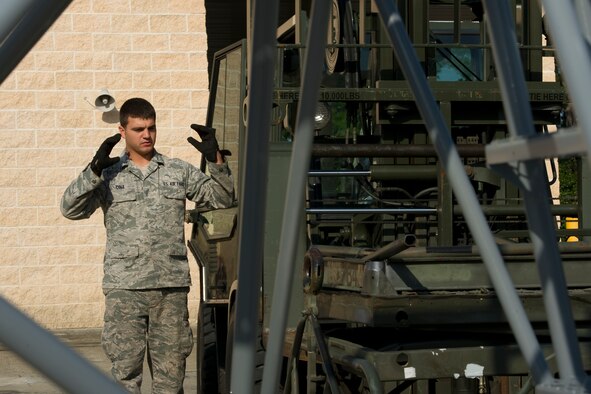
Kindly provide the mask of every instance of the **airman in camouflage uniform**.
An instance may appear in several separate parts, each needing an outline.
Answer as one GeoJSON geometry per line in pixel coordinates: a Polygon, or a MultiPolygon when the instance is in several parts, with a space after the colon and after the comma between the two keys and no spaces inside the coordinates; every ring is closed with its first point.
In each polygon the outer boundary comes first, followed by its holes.
{"type": "Polygon", "coordinates": [[[60,203],[63,216],[73,220],[89,218],[99,206],[103,211],[107,237],[104,264],[103,286],[106,302],[102,343],[106,354],[111,359],[113,377],[131,392],[140,393],[144,355],[148,348],[148,360],[153,381],[152,393],[181,393],[185,374],[185,360],[192,350],[193,340],[188,320],[187,295],[191,283],[184,236],[184,219],[186,199],[196,202],[199,207],[219,208],[232,206],[234,198],[233,180],[220,152],[212,129],[196,125],[191,126],[200,134],[201,142],[189,137],[189,142],[202,152],[208,163],[209,177],[187,162],[162,155],[154,149],[156,133],[156,114],[151,104],[143,99],[135,98],[127,101],[121,106],[119,134],[106,139],[91,162],[67,188],[60,203]],[[122,157],[109,157],[111,150],[122,137],[126,141],[126,149],[122,157]]]}

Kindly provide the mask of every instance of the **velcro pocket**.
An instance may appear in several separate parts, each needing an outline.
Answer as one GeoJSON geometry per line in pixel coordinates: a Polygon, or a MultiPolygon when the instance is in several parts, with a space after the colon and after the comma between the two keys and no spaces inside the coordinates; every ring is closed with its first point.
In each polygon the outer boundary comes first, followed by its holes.
{"type": "Polygon", "coordinates": [[[163,191],[163,195],[167,198],[169,199],[180,200],[184,200],[186,197],[184,188],[176,187],[165,187],[163,191]]]}

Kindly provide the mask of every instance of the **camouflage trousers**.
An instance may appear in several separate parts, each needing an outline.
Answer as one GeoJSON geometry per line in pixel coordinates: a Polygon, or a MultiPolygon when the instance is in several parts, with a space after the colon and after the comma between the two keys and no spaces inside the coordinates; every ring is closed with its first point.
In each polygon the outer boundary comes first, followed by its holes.
{"type": "Polygon", "coordinates": [[[191,352],[193,344],[192,332],[188,320],[188,312],[187,301],[188,287],[145,290],[105,289],[106,299],[102,345],[106,354],[111,361],[113,377],[131,393],[140,393],[144,358],[147,349],[148,364],[152,378],[152,393],[183,393],[183,383],[185,375],[186,359],[191,352]]]}

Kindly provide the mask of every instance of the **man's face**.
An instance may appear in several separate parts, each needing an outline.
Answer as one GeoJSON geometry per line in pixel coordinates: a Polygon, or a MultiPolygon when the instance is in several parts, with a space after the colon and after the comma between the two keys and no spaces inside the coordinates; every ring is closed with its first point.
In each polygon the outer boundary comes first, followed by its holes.
{"type": "Polygon", "coordinates": [[[155,121],[154,119],[144,119],[132,117],[129,117],[126,127],[119,126],[119,130],[123,139],[125,140],[127,151],[132,159],[136,154],[145,158],[151,158],[156,140],[156,133],[157,131],[155,121]]]}

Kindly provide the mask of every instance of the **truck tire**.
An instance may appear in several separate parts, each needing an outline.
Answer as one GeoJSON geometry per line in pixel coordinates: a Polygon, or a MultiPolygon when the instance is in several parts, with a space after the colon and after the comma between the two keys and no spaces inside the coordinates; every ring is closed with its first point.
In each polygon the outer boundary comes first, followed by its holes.
{"type": "MultiPolygon", "coordinates": [[[[254,389],[253,393],[260,393],[262,385],[263,373],[263,368],[265,356],[265,350],[262,341],[262,327],[260,322],[257,327],[256,351],[255,360],[255,373],[253,385],[254,389]]],[[[236,319],[235,304],[231,308],[228,326],[228,331],[226,351],[226,384],[227,392],[229,392],[231,375],[232,357],[234,333],[235,321],[236,319]]]]}
{"type": "Polygon", "coordinates": [[[214,307],[202,303],[199,308],[199,313],[197,325],[197,392],[203,394],[218,394],[219,364],[218,359],[217,340],[214,307]]]}

